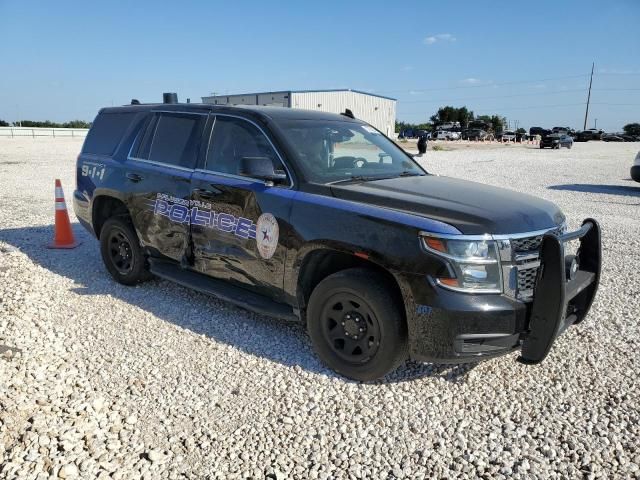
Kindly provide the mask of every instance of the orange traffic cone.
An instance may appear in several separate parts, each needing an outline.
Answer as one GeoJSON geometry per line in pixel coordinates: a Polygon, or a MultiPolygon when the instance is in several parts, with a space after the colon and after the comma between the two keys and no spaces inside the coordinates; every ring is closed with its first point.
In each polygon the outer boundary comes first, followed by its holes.
{"type": "Polygon", "coordinates": [[[72,231],[60,179],[55,179],[55,236],[53,242],[46,246],[49,248],[56,249],[73,249],[81,243],[76,241],[72,231]]]}

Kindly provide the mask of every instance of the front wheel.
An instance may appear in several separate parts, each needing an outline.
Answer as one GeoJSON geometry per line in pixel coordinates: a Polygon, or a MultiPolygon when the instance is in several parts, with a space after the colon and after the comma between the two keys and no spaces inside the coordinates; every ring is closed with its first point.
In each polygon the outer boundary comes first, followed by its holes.
{"type": "Polygon", "coordinates": [[[369,381],[377,379],[396,369],[407,357],[407,341],[406,324],[399,295],[392,295],[393,289],[388,280],[379,274],[368,269],[354,268],[338,272],[327,277],[316,286],[310,298],[307,313],[308,329],[311,340],[318,355],[330,368],[347,377],[361,381],[369,381]]]}
{"type": "Polygon", "coordinates": [[[118,282],[125,285],[133,285],[150,279],[151,275],[146,268],[146,260],[135,231],[128,218],[124,217],[112,217],[105,222],[100,233],[100,243],[101,253],[105,266],[114,279],[118,282]]]}

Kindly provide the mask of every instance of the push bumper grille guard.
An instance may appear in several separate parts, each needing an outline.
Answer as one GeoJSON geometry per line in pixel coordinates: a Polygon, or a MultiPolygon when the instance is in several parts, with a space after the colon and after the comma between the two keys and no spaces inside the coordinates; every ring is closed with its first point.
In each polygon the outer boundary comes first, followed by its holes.
{"type": "Polygon", "coordinates": [[[536,364],[542,362],[548,354],[556,338],[570,325],[580,323],[586,316],[591,306],[598,287],[601,269],[601,233],[599,224],[593,219],[586,219],[578,230],[560,235],[545,234],[540,247],[540,266],[537,275],[528,331],[524,337],[519,362],[530,364],[536,364]],[[569,277],[565,263],[564,243],[579,239],[580,243],[576,258],[579,268],[569,277]]]}

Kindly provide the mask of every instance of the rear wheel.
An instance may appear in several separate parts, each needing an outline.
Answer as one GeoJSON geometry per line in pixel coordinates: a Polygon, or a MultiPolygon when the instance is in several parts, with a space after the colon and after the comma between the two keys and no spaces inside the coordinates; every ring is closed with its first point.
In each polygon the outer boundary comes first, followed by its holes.
{"type": "Polygon", "coordinates": [[[151,275],[146,268],[146,260],[135,231],[127,217],[112,217],[105,222],[100,233],[100,241],[101,253],[105,266],[114,279],[121,284],[132,285],[151,279],[151,275]]]}
{"type": "Polygon", "coordinates": [[[312,293],[307,312],[309,334],[318,355],[332,369],[347,377],[362,381],[376,380],[393,370],[407,358],[407,341],[406,326],[399,298],[391,294],[393,288],[383,276],[366,269],[355,268],[345,270],[329,276],[319,283],[312,293]]]}

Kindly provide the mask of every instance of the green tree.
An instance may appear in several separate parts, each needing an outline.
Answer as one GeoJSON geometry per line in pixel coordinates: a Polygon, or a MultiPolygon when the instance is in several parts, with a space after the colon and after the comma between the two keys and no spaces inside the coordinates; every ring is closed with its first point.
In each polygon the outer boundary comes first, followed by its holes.
{"type": "Polygon", "coordinates": [[[437,113],[429,118],[435,124],[440,124],[448,122],[459,122],[461,126],[466,128],[470,121],[474,121],[474,115],[473,111],[469,111],[465,106],[461,107],[446,106],[439,108],[437,113]]]}
{"type": "Polygon", "coordinates": [[[419,130],[423,130],[432,131],[433,125],[429,123],[414,124],[406,122],[400,121],[395,121],[395,133],[399,133],[404,130],[408,129],[419,130]]]}
{"type": "Polygon", "coordinates": [[[73,121],[66,122],[61,125],[65,128],[90,128],[91,124],[88,122],[80,120],[71,120],[73,121]]]}
{"type": "Polygon", "coordinates": [[[516,131],[516,133],[520,133],[525,134],[527,133],[526,129],[522,128],[518,128],[516,131]]]}
{"type": "Polygon", "coordinates": [[[632,123],[628,124],[623,127],[623,131],[628,135],[636,136],[640,136],[640,123],[632,123]]]}
{"type": "Polygon", "coordinates": [[[476,121],[481,121],[486,124],[488,129],[497,134],[501,133],[503,131],[506,120],[504,117],[497,115],[483,115],[476,117],[476,121]]]}
{"type": "Polygon", "coordinates": [[[7,127],[11,125],[7,122],[1,119],[0,120],[0,127],[7,127]]]}

